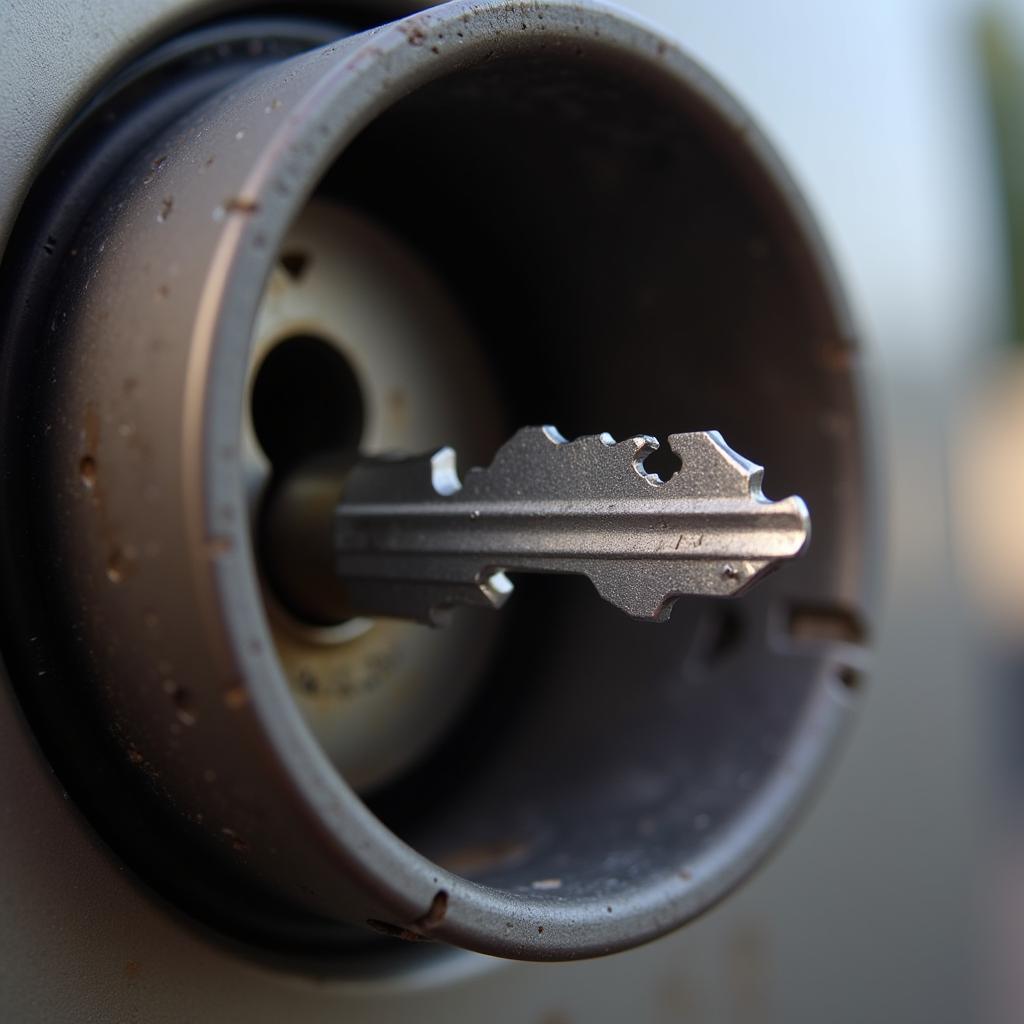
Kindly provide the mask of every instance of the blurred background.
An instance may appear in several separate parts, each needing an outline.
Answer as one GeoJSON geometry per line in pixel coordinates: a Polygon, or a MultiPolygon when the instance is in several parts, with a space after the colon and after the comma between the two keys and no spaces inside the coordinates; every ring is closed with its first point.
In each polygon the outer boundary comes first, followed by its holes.
{"type": "Polygon", "coordinates": [[[1024,1016],[1024,486],[1024,3],[959,0],[862,0],[858,3],[638,0],[626,5],[673,35],[752,110],[803,188],[837,261],[864,339],[880,452],[878,507],[885,551],[876,667],[861,720],[836,771],[796,835],[745,888],[706,918],[655,945],[608,961],[551,968],[506,968],[500,977],[465,985],[465,1019],[494,1019],[494,992],[506,985],[514,1018],[557,1024],[588,1020],[851,1022],[1012,1022],[1024,1016]]]}

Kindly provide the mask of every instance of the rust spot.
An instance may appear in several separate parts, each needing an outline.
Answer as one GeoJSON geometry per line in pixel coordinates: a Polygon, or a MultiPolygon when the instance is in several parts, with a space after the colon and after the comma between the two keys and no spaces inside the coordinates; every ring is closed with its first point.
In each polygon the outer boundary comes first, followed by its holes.
{"type": "Polygon", "coordinates": [[[123,549],[119,547],[114,547],[108,556],[106,568],[106,576],[111,583],[118,584],[124,581],[128,573],[130,560],[123,549]]]}
{"type": "Polygon", "coordinates": [[[155,171],[159,171],[163,167],[167,160],[167,155],[162,155],[155,158],[151,163],[151,168],[155,171]]]}
{"type": "Polygon", "coordinates": [[[444,890],[439,890],[435,895],[427,912],[415,922],[415,927],[429,931],[441,924],[446,915],[448,907],[448,893],[444,890]]]}
{"type": "Polygon", "coordinates": [[[140,962],[133,960],[126,960],[124,967],[124,972],[127,977],[136,977],[141,971],[142,966],[140,962]]]}
{"type": "Polygon", "coordinates": [[[421,46],[426,39],[426,33],[418,24],[407,24],[401,27],[401,31],[406,35],[408,43],[412,46],[421,46]]]}
{"type": "Polygon", "coordinates": [[[86,455],[81,458],[79,466],[79,472],[82,483],[87,489],[91,490],[96,486],[98,471],[96,460],[90,455],[86,455]]]}
{"type": "Polygon", "coordinates": [[[412,942],[420,942],[426,940],[423,936],[407,928],[395,925],[376,919],[367,919],[365,923],[369,927],[378,932],[386,936],[412,942]]]}
{"type": "Polygon", "coordinates": [[[157,221],[163,223],[168,219],[174,207],[174,201],[173,196],[165,196],[161,204],[160,210],[157,216],[157,221]]]}
{"type": "Polygon", "coordinates": [[[242,709],[248,703],[248,694],[244,688],[237,686],[224,692],[223,701],[228,710],[235,711],[242,709]]]}
{"type": "Polygon", "coordinates": [[[166,283],[162,283],[156,288],[155,293],[158,299],[165,300],[170,296],[170,286],[166,283]]]}
{"type": "Polygon", "coordinates": [[[260,208],[259,202],[254,198],[247,196],[238,196],[227,199],[223,206],[227,212],[234,212],[248,214],[256,213],[260,208]]]}

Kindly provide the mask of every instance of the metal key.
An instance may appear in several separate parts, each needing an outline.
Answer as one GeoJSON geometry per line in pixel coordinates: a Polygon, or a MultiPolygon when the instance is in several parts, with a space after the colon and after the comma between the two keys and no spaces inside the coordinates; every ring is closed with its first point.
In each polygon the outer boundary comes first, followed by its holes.
{"type": "Polygon", "coordinates": [[[460,484],[452,448],[404,460],[368,459],[358,462],[346,481],[343,499],[334,511],[334,570],[342,580],[350,613],[399,617],[439,624],[456,604],[500,608],[514,588],[506,572],[585,574],[604,598],[637,619],[667,620],[675,597],[685,594],[734,596],[806,547],[810,532],[808,509],[799,496],[771,502],[761,492],[762,469],[731,450],[717,431],[673,434],[667,440],[682,466],[666,483],[643,467],[644,460],[660,446],[655,438],[641,435],[617,443],[608,433],[567,441],[552,427],[526,427],[502,446],[489,467],[470,469],[460,484]]]}

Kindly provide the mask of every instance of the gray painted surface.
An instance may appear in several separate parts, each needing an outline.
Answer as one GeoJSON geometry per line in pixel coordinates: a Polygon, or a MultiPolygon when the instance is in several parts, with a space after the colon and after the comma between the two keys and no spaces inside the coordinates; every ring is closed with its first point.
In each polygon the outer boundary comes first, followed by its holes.
{"type": "Polygon", "coordinates": [[[72,0],[6,0],[0,37],[0,65],[5,69],[0,82],[0,137],[5,141],[0,153],[0,245],[4,244],[25,192],[39,169],[54,138],[83,103],[125,58],[144,49],[149,41],[179,19],[206,6],[202,0],[115,0],[102,4],[82,4],[72,0]]]}

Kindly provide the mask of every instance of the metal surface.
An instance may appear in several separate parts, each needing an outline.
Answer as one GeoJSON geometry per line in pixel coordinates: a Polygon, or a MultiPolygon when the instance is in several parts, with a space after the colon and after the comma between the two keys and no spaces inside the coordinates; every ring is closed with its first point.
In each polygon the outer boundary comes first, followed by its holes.
{"type": "Polygon", "coordinates": [[[761,492],[762,469],[736,453],[714,432],[669,435],[668,447],[680,459],[680,469],[663,480],[642,464],[660,446],[655,438],[641,435],[617,443],[608,433],[567,441],[551,426],[521,429],[501,447],[488,467],[470,469],[460,484],[454,448],[444,448],[418,459],[361,461],[349,475],[334,520],[335,567],[352,613],[396,616],[437,623],[447,618],[446,611],[459,604],[501,608],[513,589],[504,572],[579,574],[588,577],[604,599],[634,618],[666,621],[676,598],[684,594],[726,597],[740,594],[769,571],[803,551],[811,536],[807,507],[799,497],[771,503],[761,492]]]}
{"type": "Polygon", "coordinates": [[[811,223],[771,152],[727,97],[672,46],[622,15],[586,5],[458,5],[273,66],[184,116],[118,164],[70,241],[52,293],[34,295],[38,329],[6,332],[4,481],[28,500],[3,508],[8,608],[2,645],[21,699],[62,779],[117,853],[179,907],[253,944],[336,957],[359,924],[525,959],[574,958],[608,952],[657,936],[706,909],[745,877],[786,830],[837,744],[852,710],[851,683],[863,665],[863,486],[859,404],[848,318],[811,223]],[[472,717],[369,807],[337,772],[294,705],[267,620],[241,450],[256,314],[290,229],[316,191],[400,232],[454,289],[504,390],[512,422],[545,422],[548,408],[578,435],[600,422],[626,437],[635,423],[696,429],[716,422],[813,509],[818,539],[808,557],[758,589],[733,617],[695,598],[655,638],[577,588],[525,603],[472,717]],[[622,393],[636,359],[620,342],[628,328],[649,338],[647,385],[622,393]],[[737,383],[736,365],[772,366],[737,383]],[[409,180],[407,153],[430,153],[409,180]],[[542,379],[530,371],[540,350],[549,355],[542,379]]]}

